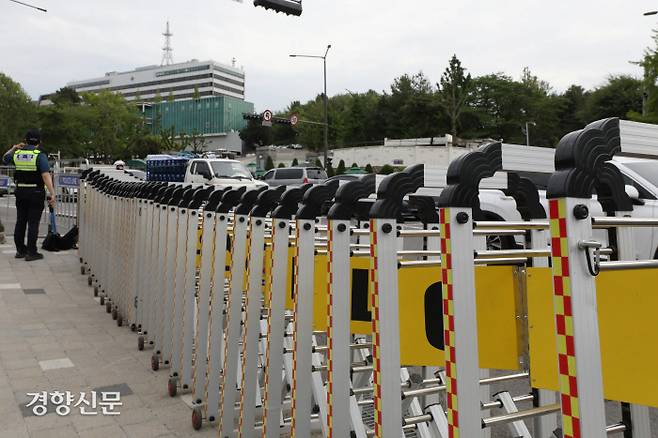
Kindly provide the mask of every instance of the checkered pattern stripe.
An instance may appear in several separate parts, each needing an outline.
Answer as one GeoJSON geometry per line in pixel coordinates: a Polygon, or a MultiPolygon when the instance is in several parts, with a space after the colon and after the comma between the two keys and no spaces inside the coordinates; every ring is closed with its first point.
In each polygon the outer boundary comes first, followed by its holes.
{"type": "Polygon", "coordinates": [[[374,436],[378,438],[382,437],[381,385],[382,385],[381,376],[380,328],[379,323],[379,299],[377,246],[377,220],[373,219],[370,222],[370,235],[371,239],[370,252],[371,259],[370,280],[372,284],[372,288],[371,303],[373,315],[372,320],[372,341],[373,371],[373,379],[374,391],[373,395],[374,403],[374,436]]]}
{"type": "Polygon", "coordinates": [[[454,317],[454,299],[453,294],[451,236],[450,209],[440,209],[440,216],[441,270],[442,278],[443,300],[443,314],[445,365],[448,432],[448,438],[459,438],[459,417],[456,352],[454,317]]]}
{"type": "Polygon", "coordinates": [[[554,200],[549,201],[553,280],[554,288],[554,305],[556,317],[558,364],[558,374],[561,397],[563,432],[564,438],[581,438],[579,404],[576,365],[572,303],[572,293],[570,281],[568,250],[568,237],[566,221],[567,215],[566,199],[554,200]]]}
{"type": "Polygon", "coordinates": [[[332,242],[333,236],[332,221],[328,221],[328,230],[327,265],[327,289],[328,293],[327,308],[328,321],[327,336],[327,346],[328,344],[327,356],[327,438],[333,438],[333,346],[333,295],[334,295],[332,270],[333,262],[333,246],[332,242]]]}
{"type": "MultiPolygon", "coordinates": [[[[209,292],[209,301],[211,308],[213,304],[213,301],[218,300],[216,301],[222,300],[223,301],[224,285],[223,283],[219,284],[214,284],[212,282],[209,292]]],[[[212,313],[210,311],[208,319],[208,334],[212,333],[213,324],[212,313]]],[[[209,378],[203,376],[205,381],[204,388],[205,400],[208,400],[208,386],[209,378]]],[[[214,278],[215,272],[215,263],[211,263],[211,271],[209,274],[211,279],[214,278]]],[[[215,260],[216,250],[215,242],[213,240],[212,249],[212,255],[211,260],[215,260]]],[[[208,355],[208,363],[207,368],[208,370],[212,369],[210,361],[211,357],[212,356],[208,355]]],[[[207,404],[204,403],[204,408],[207,409],[207,404]]],[[[210,343],[214,340],[209,337],[210,343]]],[[[206,409],[206,415],[208,414],[206,409]]],[[[196,372],[195,377],[196,379],[196,372]]]]}
{"type": "MultiPolygon", "coordinates": [[[[226,388],[225,381],[227,375],[225,371],[227,369],[228,359],[228,353],[229,341],[227,340],[224,344],[224,350],[221,379],[220,388],[221,388],[220,395],[220,405],[219,426],[218,428],[221,432],[223,429],[224,406],[225,386],[226,388]]],[[[230,323],[230,311],[232,303],[231,294],[229,291],[226,303],[225,326],[228,327],[230,323]]],[[[231,254],[235,254],[236,238],[231,238],[231,254]]],[[[228,284],[232,285],[232,265],[228,275],[228,284]]],[[[234,219],[234,229],[237,225],[238,221],[234,219]]],[[[235,262],[232,256],[231,261],[231,265],[235,262]]],[[[227,409],[233,409],[232,406],[227,409]]]]}
{"type": "MultiPolygon", "coordinates": [[[[249,292],[245,293],[244,312],[244,328],[242,333],[242,337],[241,378],[240,407],[240,413],[238,431],[237,436],[241,438],[244,419],[245,408],[244,410],[246,392],[244,392],[246,375],[245,370],[247,365],[246,362],[246,355],[248,330],[248,326],[249,292]]],[[[251,232],[251,228],[250,226],[247,239],[246,270],[246,289],[248,291],[251,272],[251,240],[250,236],[251,232]]]]}
{"type": "Polygon", "coordinates": [[[296,379],[297,363],[297,337],[298,329],[297,324],[298,320],[297,316],[298,314],[299,292],[298,284],[299,280],[299,272],[298,270],[300,258],[300,227],[299,223],[297,224],[295,237],[296,235],[295,261],[293,269],[294,269],[294,285],[293,283],[294,297],[293,313],[294,323],[293,337],[292,374],[291,392],[292,396],[291,405],[291,438],[295,438],[296,407],[297,409],[296,402],[297,383],[296,379]]]}
{"type": "MultiPolygon", "coordinates": [[[[271,340],[271,324],[272,310],[271,312],[273,289],[272,287],[266,297],[265,306],[267,314],[267,326],[266,341],[265,364],[264,386],[263,403],[263,422],[262,437],[265,438],[267,436],[266,425],[267,425],[268,409],[269,381],[270,373],[274,372],[278,376],[278,372],[270,368],[271,352],[270,342],[271,340]]],[[[272,227],[272,242],[276,241],[275,240],[276,231],[278,228],[273,222],[272,227]]],[[[270,269],[270,284],[273,284],[274,269],[270,269]]],[[[274,247],[272,247],[272,255],[274,252],[274,247]]],[[[286,227],[284,232],[288,232],[286,227]]]]}

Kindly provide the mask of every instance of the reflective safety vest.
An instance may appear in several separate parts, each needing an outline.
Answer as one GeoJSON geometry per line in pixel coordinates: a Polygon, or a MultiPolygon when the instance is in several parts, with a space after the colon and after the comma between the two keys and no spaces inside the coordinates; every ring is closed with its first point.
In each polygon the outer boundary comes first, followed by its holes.
{"type": "Polygon", "coordinates": [[[16,187],[40,188],[44,187],[43,179],[38,169],[37,162],[41,151],[36,149],[30,150],[19,149],[14,152],[13,161],[16,169],[15,174],[16,187]]]}

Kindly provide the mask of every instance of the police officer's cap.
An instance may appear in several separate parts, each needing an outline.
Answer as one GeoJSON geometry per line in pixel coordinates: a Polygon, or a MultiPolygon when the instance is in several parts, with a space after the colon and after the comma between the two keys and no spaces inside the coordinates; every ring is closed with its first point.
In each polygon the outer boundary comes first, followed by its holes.
{"type": "Polygon", "coordinates": [[[30,145],[37,145],[40,143],[41,139],[41,135],[39,130],[37,129],[29,129],[26,134],[25,137],[25,142],[30,145]]]}

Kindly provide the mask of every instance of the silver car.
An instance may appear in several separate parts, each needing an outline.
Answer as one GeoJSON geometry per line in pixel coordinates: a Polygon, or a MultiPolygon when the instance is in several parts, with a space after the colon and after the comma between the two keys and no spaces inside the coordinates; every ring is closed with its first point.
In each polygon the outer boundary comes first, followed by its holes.
{"type": "Polygon", "coordinates": [[[307,183],[321,183],[328,178],[327,177],[326,173],[323,169],[316,167],[290,167],[286,168],[280,168],[272,169],[263,175],[262,180],[271,186],[282,186],[280,185],[292,186],[301,185],[307,183]]]}

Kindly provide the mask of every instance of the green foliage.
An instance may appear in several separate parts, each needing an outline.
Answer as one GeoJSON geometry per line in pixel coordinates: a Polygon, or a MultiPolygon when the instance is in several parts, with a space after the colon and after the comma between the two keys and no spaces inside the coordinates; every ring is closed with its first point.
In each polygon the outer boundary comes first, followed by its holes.
{"type": "Polygon", "coordinates": [[[294,167],[299,165],[298,159],[296,158],[294,158],[292,162],[291,166],[294,167]]]}
{"type": "Polygon", "coordinates": [[[244,141],[247,148],[253,150],[257,147],[272,144],[272,132],[271,128],[262,126],[261,121],[249,120],[246,127],[241,130],[239,134],[240,138],[244,141]]]}
{"type": "Polygon", "coordinates": [[[27,130],[35,125],[37,119],[36,108],[31,102],[30,98],[20,85],[4,74],[0,73],[0,148],[3,152],[11,146],[22,141],[27,130]]]}
{"type": "Polygon", "coordinates": [[[450,122],[450,133],[456,138],[461,116],[467,105],[469,100],[472,96],[470,93],[472,85],[472,78],[470,74],[465,74],[465,71],[456,55],[453,55],[438,84],[438,99],[444,112],[447,114],[450,122]]]}
{"type": "Polygon", "coordinates": [[[337,175],[333,167],[329,164],[326,169],[327,176],[330,177],[337,175]]]}
{"type": "Polygon", "coordinates": [[[284,168],[286,167],[284,163],[282,162],[280,162],[277,167],[280,168],[284,168]]]}
{"type": "Polygon", "coordinates": [[[314,162],[314,165],[317,167],[323,168],[321,167],[323,167],[322,162],[319,158],[316,158],[314,162]]]}
{"type": "Polygon", "coordinates": [[[390,166],[392,165],[385,164],[385,165],[381,167],[378,173],[379,174],[384,175],[388,175],[394,173],[395,171],[394,167],[390,166]]]}
{"type": "Polygon", "coordinates": [[[353,168],[354,168],[358,167],[357,163],[353,162],[351,166],[353,168]]]}
{"type": "Polygon", "coordinates": [[[372,165],[369,162],[365,167],[364,170],[369,174],[375,173],[374,172],[372,165]]]}
{"type": "Polygon", "coordinates": [[[346,169],[344,160],[340,160],[335,173],[337,175],[341,175],[345,173],[346,169]]]}
{"type": "Polygon", "coordinates": [[[270,170],[274,168],[274,164],[272,159],[271,156],[268,155],[266,160],[265,169],[266,171],[270,170]]]}

